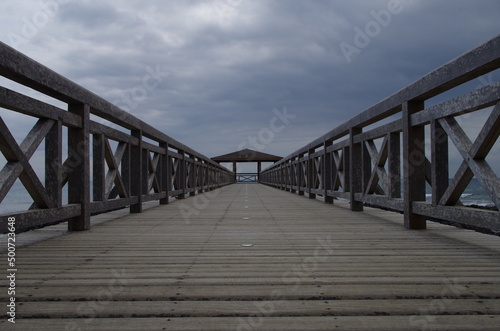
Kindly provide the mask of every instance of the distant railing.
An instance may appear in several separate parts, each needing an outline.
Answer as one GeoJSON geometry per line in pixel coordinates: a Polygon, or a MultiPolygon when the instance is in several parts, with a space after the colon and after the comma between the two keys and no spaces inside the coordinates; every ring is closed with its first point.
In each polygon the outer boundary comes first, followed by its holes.
{"type": "Polygon", "coordinates": [[[239,183],[256,183],[258,182],[259,174],[257,173],[237,173],[236,176],[236,182],[239,183]]]}
{"type": "Polygon", "coordinates": [[[132,213],[141,213],[144,202],[159,200],[159,204],[168,204],[170,197],[181,198],[217,188],[234,182],[234,174],[205,156],[182,144],[114,105],[0,42],[0,75],[63,102],[68,105],[68,109],[62,109],[4,87],[0,86],[0,107],[39,119],[22,143],[18,144],[2,118],[0,118],[0,149],[7,161],[0,173],[0,204],[19,178],[34,202],[30,210],[0,216],[0,232],[7,232],[7,219],[15,218],[16,233],[51,224],[67,221],[69,230],[85,230],[90,228],[90,216],[129,206],[132,213]],[[43,141],[45,141],[45,185],[37,176],[30,159],[43,141]],[[111,122],[113,127],[91,120],[91,115],[111,122]],[[63,151],[63,128],[67,128],[67,151],[63,151]],[[67,204],[63,204],[63,191],[67,189],[67,204]]]}
{"type": "Polygon", "coordinates": [[[473,50],[453,60],[354,117],[263,171],[260,176],[261,183],[302,195],[307,192],[312,199],[321,194],[327,203],[332,203],[334,198],[349,199],[351,211],[361,211],[366,204],[404,213],[404,226],[413,229],[425,229],[427,218],[433,218],[500,232],[500,180],[485,159],[500,134],[500,83],[495,82],[469,93],[429,108],[424,108],[425,101],[444,92],[495,70],[500,67],[500,37],[498,36],[473,50]],[[473,177],[478,178],[497,210],[484,210],[463,206],[460,202],[460,197],[473,177]],[[492,106],[494,107],[478,137],[472,141],[464,131],[455,117],[492,106]],[[450,140],[464,159],[449,183],[449,142],[450,140]],[[426,156],[426,127],[430,133],[430,161],[426,156]],[[431,186],[431,200],[426,202],[426,182],[431,186]],[[391,122],[368,127],[384,119],[391,122]]]}

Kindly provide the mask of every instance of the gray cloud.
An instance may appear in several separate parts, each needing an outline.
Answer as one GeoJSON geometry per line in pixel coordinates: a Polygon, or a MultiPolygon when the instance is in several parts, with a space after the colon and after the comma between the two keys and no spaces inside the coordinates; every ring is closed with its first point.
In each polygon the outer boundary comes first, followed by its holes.
{"type": "MultiPolygon", "coordinates": [[[[353,44],[357,28],[364,29],[375,13],[385,10],[395,0],[371,1],[298,1],[217,0],[211,1],[79,1],[65,0],[33,37],[18,46],[19,50],[120,106],[127,107],[123,99],[141,84],[149,68],[159,68],[166,76],[129,111],[175,138],[209,156],[232,152],[243,142],[267,126],[273,115],[272,110],[285,107],[297,117],[287,128],[276,134],[272,142],[266,146],[266,152],[286,155],[356,114],[460,54],[492,37],[500,31],[498,16],[500,2],[492,0],[464,1],[400,0],[400,12],[391,16],[389,23],[347,62],[340,46],[342,42],[353,44]]],[[[31,7],[19,1],[6,1],[7,11],[2,11],[0,40],[11,44],[12,32],[21,35],[24,18],[30,19],[43,8],[37,3],[31,7]]]]}

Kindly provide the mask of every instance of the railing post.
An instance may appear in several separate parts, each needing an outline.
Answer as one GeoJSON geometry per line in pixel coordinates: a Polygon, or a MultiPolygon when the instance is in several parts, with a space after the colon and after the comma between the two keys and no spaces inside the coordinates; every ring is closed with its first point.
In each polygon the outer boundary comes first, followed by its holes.
{"type": "Polygon", "coordinates": [[[309,199],[314,199],[316,198],[316,194],[314,194],[311,192],[313,188],[313,182],[315,178],[316,174],[314,172],[313,174],[314,164],[314,160],[311,156],[312,153],[314,153],[314,149],[310,149],[309,151],[308,149],[307,171],[307,189],[309,197],[309,199]]]}
{"type": "Polygon", "coordinates": [[[205,164],[204,173],[204,182],[206,187],[205,190],[206,192],[210,192],[211,191],[210,178],[210,164],[208,163],[205,164]]]}
{"type": "Polygon", "coordinates": [[[448,143],[448,137],[441,125],[436,119],[431,122],[431,175],[432,197],[432,205],[438,205],[449,184],[448,143]]]}
{"type": "Polygon", "coordinates": [[[186,167],[186,155],[185,151],[178,151],[181,156],[181,160],[180,158],[179,163],[176,175],[178,176],[179,180],[180,187],[178,188],[183,192],[177,197],[183,200],[186,196],[186,167]]]}
{"type": "Polygon", "coordinates": [[[142,194],[146,197],[149,193],[149,181],[150,159],[150,150],[146,148],[143,148],[142,151],[142,194]]]}
{"type": "MultiPolygon", "coordinates": [[[[363,183],[362,179],[363,173],[362,164],[362,142],[354,143],[354,136],[362,133],[362,128],[352,127],[349,132],[349,156],[348,154],[349,162],[349,181],[350,203],[350,207],[351,211],[363,211],[363,201],[356,201],[355,196],[358,193],[363,193],[363,183]]],[[[345,155],[344,154],[344,159],[347,159],[345,155]]]]}
{"type": "Polygon", "coordinates": [[[197,168],[196,163],[196,158],[197,157],[193,156],[190,158],[190,162],[191,160],[193,161],[188,163],[190,163],[190,169],[188,181],[189,185],[189,189],[192,190],[188,195],[192,197],[196,195],[196,172],[197,168]]]}
{"type": "Polygon", "coordinates": [[[388,176],[389,184],[388,182],[389,190],[388,194],[390,198],[401,198],[401,155],[400,132],[393,132],[388,134],[388,176]]]}
{"type": "Polygon", "coordinates": [[[279,183],[281,191],[286,189],[285,180],[285,167],[283,162],[279,167],[279,183]]]}
{"type": "Polygon", "coordinates": [[[298,157],[298,181],[299,179],[298,188],[298,194],[299,196],[303,196],[304,194],[304,190],[302,190],[302,184],[304,181],[304,168],[303,170],[304,165],[301,159],[304,157],[304,154],[300,154],[296,157],[298,157]]]}
{"type": "Polygon", "coordinates": [[[164,142],[161,142],[160,145],[161,148],[165,149],[165,154],[161,155],[160,164],[161,183],[160,186],[161,187],[160,191],[165,193],[166,197],[162,199],[160,199],[160,205],[165,205],[169,204],[169,175],[170,173],[168,155],[168,143],[164,142]]]}
{"type": "Polygon", "coordinates": [[[426,229],[426,217],[413,213],[413,201],[425,201],[425,133],[424,126],[411,126],[411,115],[423,109],[424,105],[423,101],[408,101],[403,104],[403,135],[404,185],[404,227],[410,229],[426,229]]]}
{"type": "Polygon", "coordinates": [[[106,201],[105,192],[106,175],[105,166],[105,153],[104,140],[105,138],[103,134],[94,134],[93,137],[93,197],[94,201],[106,201]]]}
{"type": "Polygon", "coordinates": [[[208,165],[208,169],[207,171],[208,175],[208,179],[209,191],[212,191],[214,188],[214,174],[213,167],[212,165],[208,165]]]}
{"type": "Polygon", "coordinates": [[[199,192],[200,194],[204,192],[205,192],[204,176],[205,162],[203,159],[200,159],[200,161],[198,171],[199,172],[198,174],[199,178],[198,178],[200,186],[200,190],[199,192]]]}
{"type": "Polygon", "coordinates": [[[133,195],[131,191],[131,177],[132,179],[131,173],[132,175],[131,168],[131,154],[132,144],[129,142],[126,147],[125,150],[124,154],[122,158],[121,169],[122,180],[124,185],[125,191],[127,192],[127,196],[129,197],[133,196],[133,195]]]}
{"type": "Polygon", "coordinates": [[[68,231],[81,231],[90,229],[90,212],[89,208],[90,200],[90,152],[89,135],[90,113],[90,106],[86,104],[69,104],[68,111],[81,117],[82,123],[81,128],[70,127],[68,130],[68,159],[77,161],[68,176],[68,204],[81,204],[81,215],[68,220],[68,231]]]}
{"type": "Polygon", "coordinates": [[[260,174],[262,170],[262,162],[260,161],[258,161],[257,174],[258,172],[257,178],[258,183],[260,180],[260,174]]]}
{"type": "Polygon", "coordinates": [[[47,193],[58,209],[62,206],[62,122],[59,120],[54,122],[46,137],[45,154],[45,186],[47,193]]]}
{"type": "Polygon", "coordinates": [[[289,192],[291,191],[292,181],[291,163],[288,159],[285,163],[284,161],[285,167],[285,190],[289,192]]]}
{"type": "Polygon", "coordinates": [[[327,152],[328,147],[332,145],[332,142],[326,141],[323,146],[324,150],[323,159],[323,175],[324,197],[324,202],[328,204],[333,204],[333,197],[328,196],[328,192],[332,189],[332,158],[331,154],[327,152]]]}
{"type": "Polygon", "coordinates": [[[233,165],[232,169],[233,167],[234,178],[234,182],[236,183],[238,179],[237,176],[237,165],[236,161],[233,161],[233,165]]]}
{"type": "Polygon", "coordinates": [[[131,195],[137,197],[137,203],[130,206],[130,213],[142,213],[143,195],[143,163],[143,157],[142,130],[137,129],[130,132],[132,136],[138,139],[137,145],[131,147],[130,164],[131,172],[134,176],[131,176],[131,195]]]}
{"type": "Polygon", "coordinates": [[[363,141],[362,144],[362,169],[363,174],[362,187],[363,193],[366,193],[372,173],[372,165],[371,156],[366,145],[365,141],[363,141]]]}
{"type": "Polygon", "coordinates": [[[210,189],[208,181],[209,176],[208,169],[208,165],[207,161],[204,161],[203,166],[203,182],[204,192],[210,191],[210,189]]]}

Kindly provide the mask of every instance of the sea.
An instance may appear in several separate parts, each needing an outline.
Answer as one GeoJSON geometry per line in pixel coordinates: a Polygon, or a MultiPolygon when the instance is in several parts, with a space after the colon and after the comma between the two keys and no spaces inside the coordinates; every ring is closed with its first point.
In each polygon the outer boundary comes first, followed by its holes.
{"type": "MultiPolygon", "coordinates": [[[[0,215],[24,211],[29,209],[33,202],[30,196],[20,181],[18,180],[13,186],[3,201],[0,205],[0,215]]],[[[461,200],[464,205],[469,206],[494,207],[494,205],[478,180],[474,177],[462,195],[461,200]]],[[[427,199],[431,200],[430,187],[427,187],[427,199]]],[[[63,193],[63,204],[67,203],[67,195],[63,193]]]]}

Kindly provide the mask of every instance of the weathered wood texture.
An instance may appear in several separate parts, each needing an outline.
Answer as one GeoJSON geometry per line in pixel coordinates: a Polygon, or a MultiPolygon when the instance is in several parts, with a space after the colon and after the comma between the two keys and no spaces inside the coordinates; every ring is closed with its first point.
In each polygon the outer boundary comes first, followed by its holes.
{"type": "Polygon", "coordinates": [[[364,111],[263,171],[260,177],[261,183],[303,195],[303,192],[322,195],[326,203],[331,203],[333,198],[349,199],[352,211],[361,211],[364,203],[404,213],[405,227],[413,229],[425,229],[427,218],[441,219],[500,233],[500,180],[488,163],[486,158],[500,135],[500,83],[496,82],[434,106],[425,108],[425,101],[462,84],[473,80],[500,67],[500,35],[467,53],[449,62],[389,97],[364,111]],[[481,183],[497,211],[488,211],[462,207],[460,197],[474,176],[481,183]],[[492,112],[475,141],[471,141],[455,117],[485,109],[492,106],[492,112]],[[453,144],[464,159],[456,174],[449,173],[449,144],[453,144]],[[426,151],[425,127],[430,127],[430,145],[426,151]],[[431,200],[426,203],[426,182],[431,186],[431,200]],[[426,152],[430,154],[431,161],[426,156],[426,152]],[[454,179],[448,183],[449,175],[454,179]],[[394,120],[395,115],[401,118],[394,120]]]}
{"type": "MultiPolygon", "coordinates": [[[[432,223],[425,232],[404,231],[402,215],[365,207],[365,213],[352,213],[347,204],[326,205],[317,200],[306,199],[257,184],[238,184],[161,206],[92,227],[90,231],[71,233],[17,250],[16,325],[9,325],[5,318],[0,320],[0,330],[219,330],[498,330],[500,318],[500,238],[432,223]]],[[[7,302],[7,292],[2,282],[0,301],[7,302]]]]}
{"type": "Polygon", "coordinates": [[[157,200],[163,204],[168,203],[169,197],[184,197],[230,184],[234,181],[234,174],[210,159],[155,129],[144,122],[4,44],[0,42],[0,75],[66,103],[67,111],[0,86],[0,107],[40,119],[19,146],[4,121],[0,117],[0,150],[8,162],[0,173],[0,204],[4,199],[18,178],[35,202],[29,210],[2,216],[0,220],[0,233],[6,233],[8,217],[16,217],[16,231],[21,232],[37,227],[67,221],[69,230],[88,230],[90,215],[130,206],[131,212],[141,212],[143,202],[157,200]],[[45,185],[41,182],[30,163],[30,159],[43,142],[45,142],[45,185]],[[63,151],[63,127],[68,127],[67,151],[63,151]],[[68,190],[68,204],[62,205],[64,190],[68,190]],[[104,119],[112,123],[107,126],[97,122],[104,119]]]}

